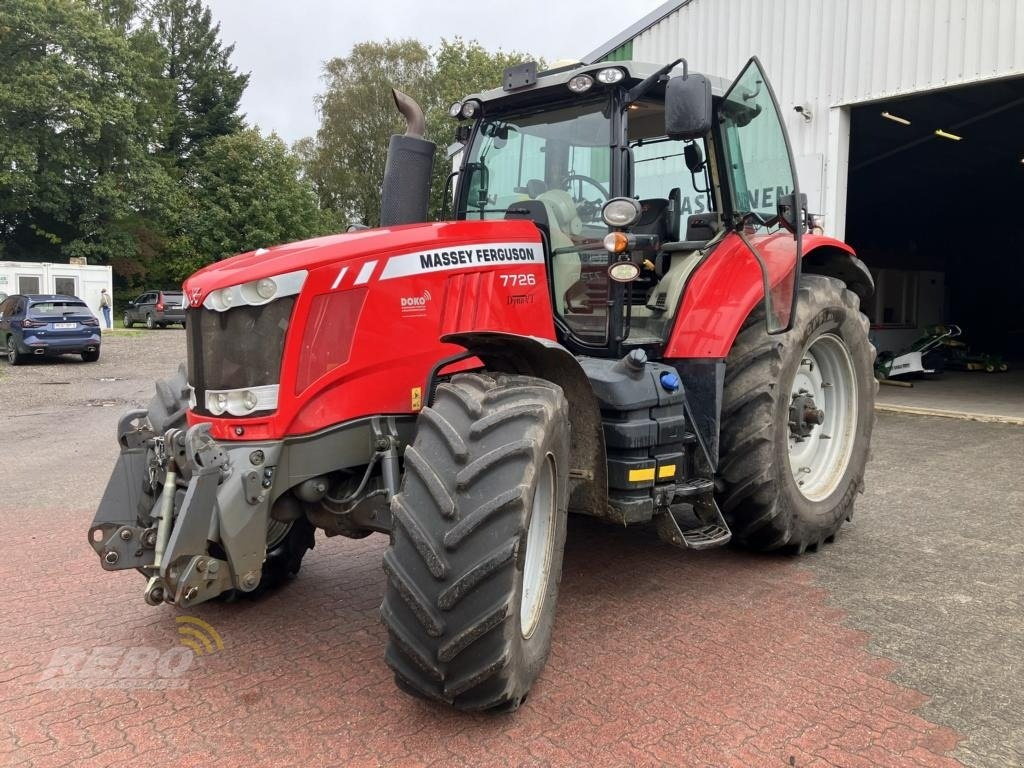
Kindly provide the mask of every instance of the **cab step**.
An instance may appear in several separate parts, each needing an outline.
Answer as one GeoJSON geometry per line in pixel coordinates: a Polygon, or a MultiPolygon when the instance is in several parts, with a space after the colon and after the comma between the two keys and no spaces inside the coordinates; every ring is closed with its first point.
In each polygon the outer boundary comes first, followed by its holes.
{"type": "Polygon", "coordinates": [[[656,517],[656,524],[659,537],[664,541],[680,548],[699,550],[708,549],[725,545],[731,540],[732,534],[712,495],[706,494],[694,499],[690,502],[673,504],[669,509],[656,517]]]}

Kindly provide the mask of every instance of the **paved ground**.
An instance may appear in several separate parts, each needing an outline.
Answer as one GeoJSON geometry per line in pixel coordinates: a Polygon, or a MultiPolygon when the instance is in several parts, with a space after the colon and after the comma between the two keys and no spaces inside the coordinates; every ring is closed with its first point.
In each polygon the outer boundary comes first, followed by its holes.
{"type": "Polygon", "coordinates": [[[572,522],[552,657],[527,704],[512,717],[463,716],[408,698],[395,690],[382,659],[384,636],[377,612],[385,584],[379,561],[386,542],[379,535],[360,541],[320,539],[297,580],[263,602],[200,606],[191,615],[209,624],[200,656],[179,642],[181,614],[143,604],[141,576],[103,573],[84,535],[114,458],[113,428],[122,409],[148,400],[152,377],[167,373],[183,350],[180,330],[108,337],[100,364],[50,363],[0,371],[4,437],[0,445],[0,613],[6,631],[0,649],[0,765],[76,765],[393,765],[952,766],[962,764],[992,768],[1024,764],[1021,669],[1024,550],[1016,535],[1023,498],[1024,428],[881,414],[869,484],[853,523],[827,551],[796,560],[722,551],[685,555],[662,545],[649,531],[608,528],[583,519],[572,522]]]}
{"type": "Polygon", "coordinates": [[[1002,373],[967,372],[950,370],[939,376],[911,380],[913,387],[881,386],[878,395],[878,402],[885,406],[909,409],[920,409],[951,413],[960,412],[983,418],[1011,421],[1024,425],[1024,373],[1019,364],[1010,364],[1014,367],[1010,371],[1002,373]]]}

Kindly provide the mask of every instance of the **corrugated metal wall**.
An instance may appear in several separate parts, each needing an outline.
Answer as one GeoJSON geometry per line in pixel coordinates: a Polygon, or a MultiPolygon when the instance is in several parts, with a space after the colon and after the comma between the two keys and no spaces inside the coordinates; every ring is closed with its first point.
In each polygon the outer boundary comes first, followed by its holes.
{"type": "Polygon", "coordinates": [[[801,159],[801,181],[812,195],[817,188],[820,210],[830,209],[840,233],[846,170],[834,166],[846,163],[846,145],[842,136],[849,124],[838,106],[994,78],[1024,74],[1024,0],[692,0],[634,38],[633,57],[637,60],[660,62],[684,55],[693,69],[732,79],[751,55],[757,55],[764,64],[782,107],[795,154],[801,159]],[[792,110],[798,104],[810,110],[813,119],[808,123],[792,110]]]}

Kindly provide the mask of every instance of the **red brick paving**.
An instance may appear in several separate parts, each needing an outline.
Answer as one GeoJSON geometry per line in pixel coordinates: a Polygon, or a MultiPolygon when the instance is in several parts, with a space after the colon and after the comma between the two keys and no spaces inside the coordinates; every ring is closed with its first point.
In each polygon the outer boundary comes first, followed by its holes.
{"type": "Polygon", "coordinates": [[[176,611],[146,607],[142,600],[143,579],[134,573],[105,574],[84,539],[91,511],[0,510],[0,604],[5,630],[0,668],[0,765],[53,767],[62,765],[249,766],[263,765],[426,766],[801,766],[913,768],[960,765],[944,755],[956,747],[958,735],[913,714],[927,698],[887,679],[895,665],[866,652],[867,635],[850,629],[798,561],[730,552],[680,553],[661,544],[650,533],[573,520],[551,659],[527,704],[511,716],[463,715],[409,698],[396,690],[382,659],[385,634],[377,616],[385,581],[379,562],[385,545],[382,536],[360,541],[320,539],[298,579],[263,602],[201,606],[193,612],[220,631],[226,650],[197,658],[180,680],[188,687],[161,691],[102,687],[119,681],[100,669],[94,681],[70,680],[78,688],[46,689],[39,680],[56,649],[152,646],[162,652],[177,647],[176,611]],[[26,519],[49,521],[45,528],[23,524],[26,519]]]}

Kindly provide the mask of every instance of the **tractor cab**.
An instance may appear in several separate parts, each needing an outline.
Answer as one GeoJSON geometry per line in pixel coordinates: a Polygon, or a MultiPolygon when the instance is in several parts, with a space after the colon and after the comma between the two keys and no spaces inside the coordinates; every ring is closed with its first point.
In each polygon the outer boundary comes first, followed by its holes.
{"type": "MultiPolygon", "coordinates": [[[[753,251],[788,223],[779,208],[791,207],[796,178],[773,96],[757,61],[752,59],[736,83],[688,72],[684,60],[662,67],[632,62],[574,65],[538,74],[530,63],[506,71],[504,86],[452,104],[451,115],[463,121],[456,135],[465,143],[454,196],[455,218],[468,220],[528,218],[543,232],[549,259],[549,280],[559,342],[578,354],[617,356],[639,346],[659,356],[668,341],[688,278],[713,246],[732,230],[740,230],[753,251]],[[757,160],[744,162],[744,153],[757,160]]],[[[794,254],[784,275],[765,274],[774,329],[787,327],[800,256],[794,254]]]]}

